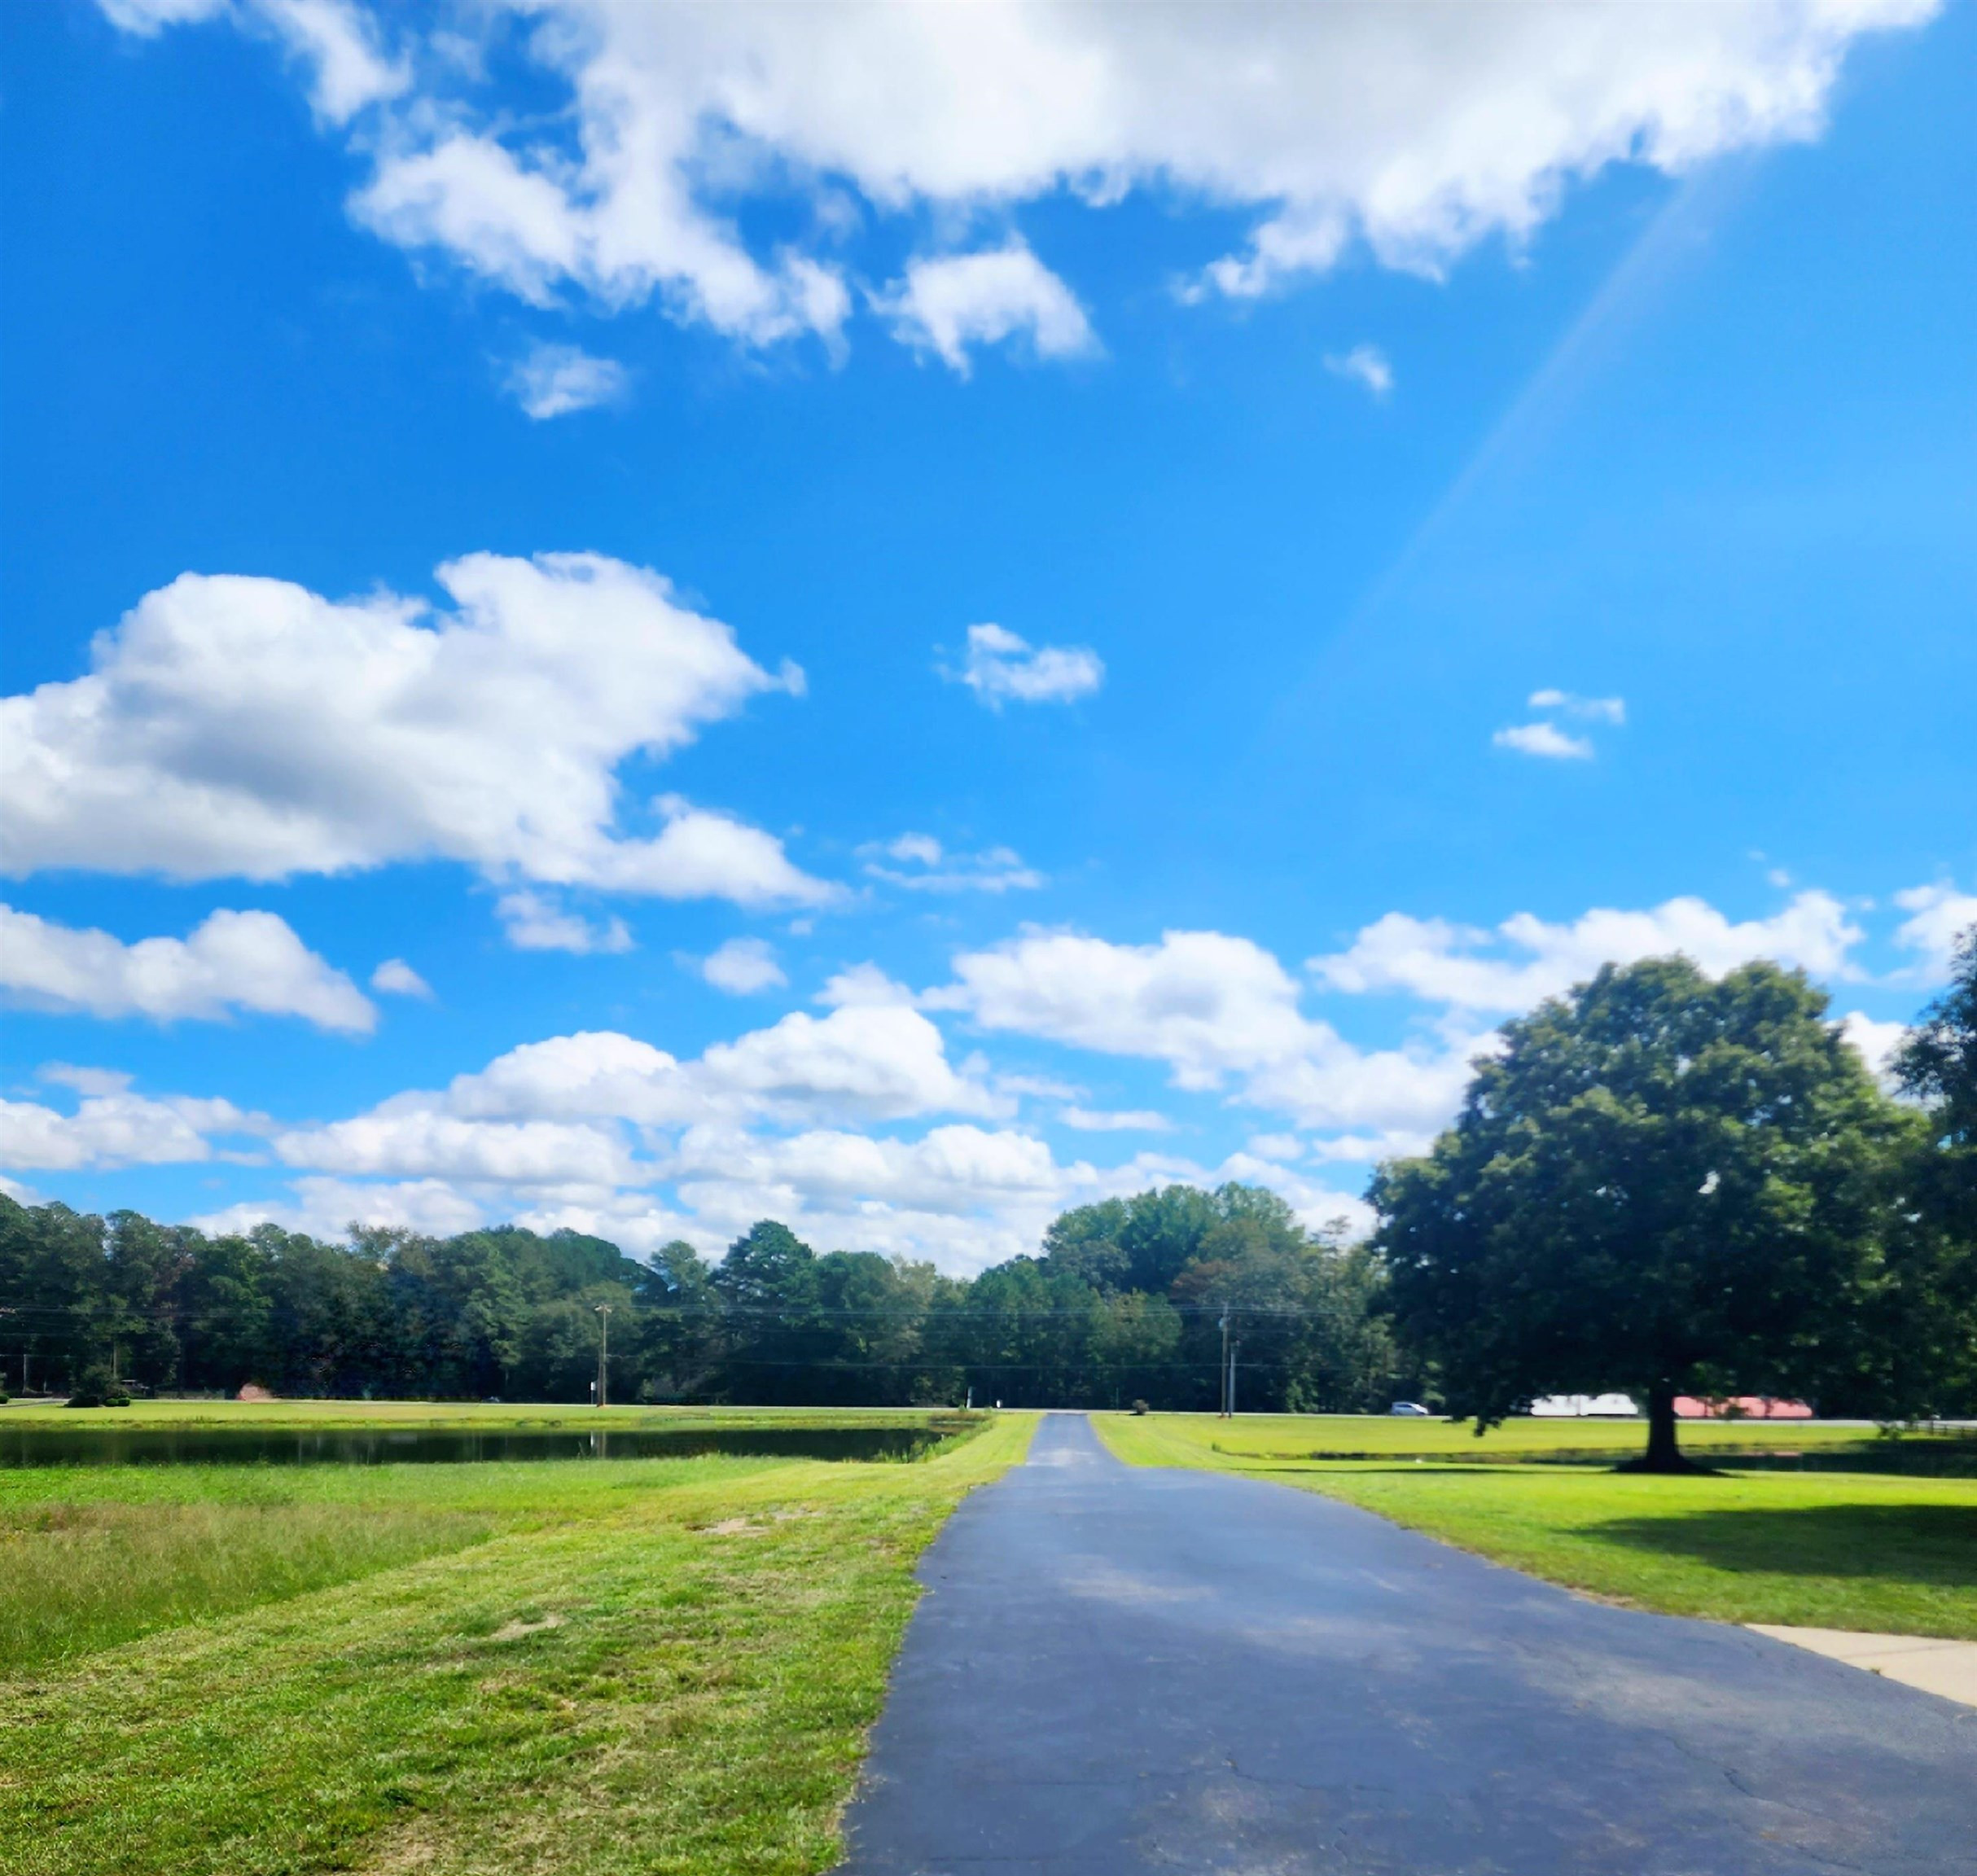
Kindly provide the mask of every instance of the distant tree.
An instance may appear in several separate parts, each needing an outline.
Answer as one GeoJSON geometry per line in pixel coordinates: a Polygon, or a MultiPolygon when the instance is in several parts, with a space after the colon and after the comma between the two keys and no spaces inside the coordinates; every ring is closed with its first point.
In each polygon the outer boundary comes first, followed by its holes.
{"type": "Polygon", "coordinates": [[[644,1389],[652,1398],[668,1400],[702,1400],[713,1389],[722,1343],[719,1295],[712,1286],[709,1268],[690,1243],[678,1238],[663,1245],[649,1260],[638,1278],[637,1322],[644,1389]]]}
{"type": "Polygon", "coordinates": [[[760,1221],[733,1243],[710,1279],[723,1308],[725,1392],[732,1399],[772,1403],[804,1401],[814,1384],[814,1371],[825,1351],[821,1333],[818,1260],[811,1247],[779,1221],[760,1221]]]}
{"type": "Polygon", "coordinates": [[[1886,1157],[1900,1139],[1903,1121],[1826,1015],[1826,1000],[1800,974],[1756,962],[1712,983],[1685,958],[1615,966],[1503,1028],[1501,1052],[1478,1063],[1459,1120],[1425,1158],[1387,1164],[1373,1184],[1394,1314],[1404,1339],[1437,1362],[1451,1405],[1484,1427],[1544,1393],[1627,1388],[1648,1404],[1646,1470],[1680,1470],[1673,1402],[1678,1395],[1810,1393],[1841,1371],[1885,1281],[1886,1157]]]}

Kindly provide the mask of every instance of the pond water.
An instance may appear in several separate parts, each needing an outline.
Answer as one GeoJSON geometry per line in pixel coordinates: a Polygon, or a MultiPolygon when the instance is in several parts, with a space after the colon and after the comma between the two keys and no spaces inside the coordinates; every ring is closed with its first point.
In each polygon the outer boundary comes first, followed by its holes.
{"type": "Polygon", "coordinates": [[[721,1455],[866,1462],[918,1458],[945,1436],[927,1427],[708,1428],[649,1431],[333,1429],[98,1427],[0,1427],[0,1468],[89,1465],[451,1463],[539,1460],[670,1458],[721,1455]]]}

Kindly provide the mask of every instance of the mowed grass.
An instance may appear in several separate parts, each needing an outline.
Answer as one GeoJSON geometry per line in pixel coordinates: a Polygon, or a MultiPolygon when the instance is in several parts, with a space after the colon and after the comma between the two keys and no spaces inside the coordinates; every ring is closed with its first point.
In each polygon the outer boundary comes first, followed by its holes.
{"type": "MultiPolygon", "coordinates": [[[[1470,1460],[1579,1453],[1625,1458],[1643,1449],[1647,1433],[1643,1421],[1523,1418],[1508,1420],[1477,1435],[1468,1422],[1381,1415],[1243,1415],[1230,1422],[1210,1414],[1156,1415],[1167,1439],[1183,1441],[1211,1455],[1217,1448],[1231,1457],[1265,1459],[1383,1457],[1449,1455],[1470,1460]]],[[[1704,1457],[1711,1449],[1747,1446],[1786,1452],[1868,1445],[1878,1438],[1874,1427],[1815,1422],[1724,1420],[1681,1423],[1681,1444],[1704,1457]]]]}
{"type": "MultiPolygon", "coordinates": [[[[1485,1557],[1575,1589],[1661,1611],[1721,1620],[1977,1639],[1977,1480],[1843,1472],[1738,1471],[1731,1457],[1716,1476],[1664,1478],[1550,1464],[1460,1465],[1390,1455],[1361,1462],[1294,1457],[1327,1444],[1310,1435],[1311,1421],[1158,1417],[1096,1416],[1101,1435],[1130,1463],[1225,1468],[1335,1497],[1485,1557]]],[[[1580,1446],[1587,1424],[1524,1422],[1501,1429],[1526,1441],[1516,1451],[1542,1450],[1541,1428],[1550,1431],[1554,1449],[1580,1446]]],[[[1685,1444],[1701,1448],[1733,1441],[1690,1437],[1711,1430],[1684,1428],[1685,1444]]],[[[1435,1423],[1397,1422],[1418,1437],[1435,1423]]]]}
{"type": "MultiPolygon", "coordinates": [[[[126,1541],[195,1590],[195,1549],[160,1534],[204,1519],[238,1538],[288,1517],[335,1553],[367,1522],[429,1549],[410,1560],[343,1549],[343,1582],[312,1588],[270,1547],[254,1570],[264,1592],[254,1606],[215,1609],[115,1646],[52,1646],[45,1619],[38,1665],[7,1669],[0,1681],[0,1839],[9,1876],[292,1872],[813,1872],[839,1855],[837,1824],[916,1593],[911,1565],[961,1497],[1021,1457],[1034,1417],[1010,1415],[919,1463],[857,1464],[730,1458],[400,1466],[83,1468],[0,1474],[10,1543],[61,1545],[90,1523],[153,1535],[126,1541]]],[[[79,1638],[95,1617],[78,1607],[72,1620],[79,1638]]]]}

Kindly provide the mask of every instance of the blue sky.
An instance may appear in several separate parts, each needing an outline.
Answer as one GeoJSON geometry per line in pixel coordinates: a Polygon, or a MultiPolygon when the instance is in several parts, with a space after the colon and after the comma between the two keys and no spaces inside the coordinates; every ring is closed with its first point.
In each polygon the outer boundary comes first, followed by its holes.
{"type": "Polygon", "coordinates": [[[1977,379],[1973,10],[1884,0],[1833,7],[1290,10],[424,8],[374,15],[345,0],[108,0],[3,11],[4,303],[5,1134],[12,1190],[208,1221],[576,1224],[642,1249],[682,1233],[712,1249],[767,1213],[831,1246],[910,1251],[962,1271],[1027,1247],[1061,1206],[1169,1177],[1261,1179],[1314,1218],[1353,1216],[1371,1164],[1432,1133],[1493,1025],[1612,958],[1685,948],[1713,970],[1756,954],[1804,965],[1874,1054],[1940,982],[1950,934],[1977,919],[1977,379]]]}

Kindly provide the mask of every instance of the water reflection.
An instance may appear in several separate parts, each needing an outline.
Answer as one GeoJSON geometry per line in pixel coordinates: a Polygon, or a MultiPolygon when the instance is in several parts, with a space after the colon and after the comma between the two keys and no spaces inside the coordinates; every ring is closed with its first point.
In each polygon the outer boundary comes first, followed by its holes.
{"type": "Polygon", "coordinates": [[[942,1432],[924,1426],[845,1428],[770,1427],[668,1430],[466,1430],[348,1429],[304,1431],[256,1428],[0,1427],[0,1468],[86,1465],[461,1463],[542,1460],[670,1458],[720,1455],[865,1461],[915,1458],[940,1441],[942,1432]]]}

